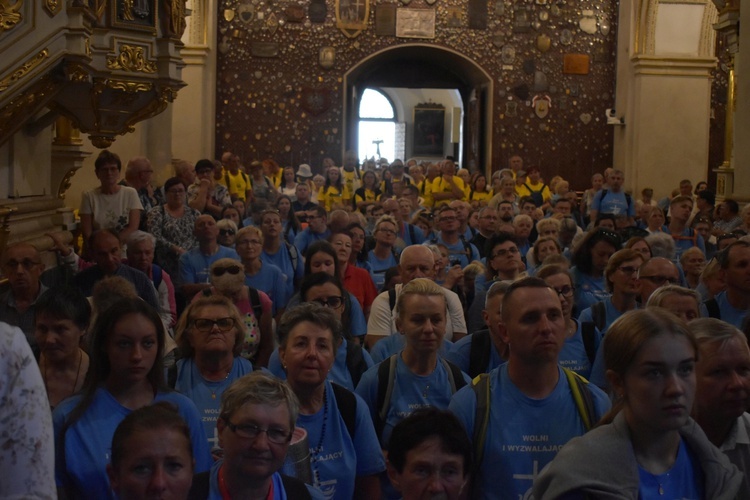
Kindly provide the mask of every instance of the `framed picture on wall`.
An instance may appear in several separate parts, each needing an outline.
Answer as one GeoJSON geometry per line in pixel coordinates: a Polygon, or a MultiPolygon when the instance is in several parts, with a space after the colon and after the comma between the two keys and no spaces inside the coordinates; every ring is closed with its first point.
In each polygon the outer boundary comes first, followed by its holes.
{"type": "Polygon", "coordinates": [[[435,104],[428,106],[419,105],[414,108],[413,127],[413,142],[412,155],[437,156],[443,157],[445,108],[435,104]]]}

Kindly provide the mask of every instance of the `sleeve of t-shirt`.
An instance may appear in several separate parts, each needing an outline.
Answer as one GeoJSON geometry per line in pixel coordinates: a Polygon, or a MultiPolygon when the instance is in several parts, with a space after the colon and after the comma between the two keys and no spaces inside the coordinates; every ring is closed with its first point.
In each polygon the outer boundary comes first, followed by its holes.
{"type": "Polygon", "coordinates": [[[378,380],[377,375],[378,369],[378,365],[375,365],[363,373],[357,386],[355,392],[364,402],[368,410],[372,422],[374,422],[377,411],[375,407],[377,403],[378,380]]]}
{"type": "Polygon", "coordinates": [[[196,473],[204,472],[210,470],[212,463],[212,459],[208,445],[208,441],[202,424],[200,415],[197,408],[192,400],[176,392],[172,392],[167,394],[166,400],[178,406],[178,411],[188,425],[190,432],[195,464],[194,469],[196,473]]]}
{"type": "Polygon", "coordinates": [[[363,312],[358,300],[349,292],[351,305],[350,318],[351,337],[359,337],[367,334],[368,332],[363,312]]]}
{"type": "Polygon", "coordinates": [[[601,209],[602,194],[603,190],[599,190],[594,196],[591,205],[590,209],[593,210],[600,211],[601,209]]]}
{"type": "Polygon", "coordinates": [[[471,336],[467,336],[451,346],[444,356],[447,360],[459,367],[463,372],[467,372],[469,368],[470,362],[471,336]]]}
{"type": "Polygon", "coordinates": [[[592,399],[594,400],[595,414],[599,421],[611,408],[611,400],[605,392],[599,388],[590,384],[588,385],[589,389],[592,395],[592,399]]]}
{"type": "Polygon", "coordinates": [[[471,385],[467,385],[455,393],[451,399],[448,408],[458,419],[464,427],[468,435],[472,437],[477,402],[475,392],[471,385]]]}
{"type": "Polygon", "coordinates": [[[703,237],[701,236],[703,235],[698,234],[696,240],[696,246],[702,251],[705,256],[706,253],[705,242],[703,237]]]}
{"type": "Polygon", "coordinates": [[[388,292],[383,292],[376,297],[372,304],[367,325],[366,334],[376,336],[387,336],[392,334],[391,328],[392,324],[392,313],[390,309],[388,292]]]}
{"type": "Polygon", "coordinates": [[[605,373],[606,372],[603,354],[603,350],[604,342],[599,342],[589,378],[589,381],[594,385],[603,390],[608,390],[608,385],[605,373]]]}
{"type": "Polygon", "coordinates": [[[463,307],[457,294],[448,290],[444,290],[446,298],[449,313],[452,325],[452,331],[455,333],[468,333],[463,310],[463,307]]]}
{"type": "Polygon", "coordinates": [[[481,257],[477,248],[473,243],[469,243],[471,251],[471,261],[477,261],[481,259],[481,257]]]}
{"type": "Polygon", "coordinates": [[[636,215],[636,206],[635,200],[633,200],[631,196],[630,198],[630,202],[627,206],[627,215],[631,217],[635,217],[636,215]]]}
{"type": "Polygon", "coordinates": [[[82,193],[81,204],[79,211],[79,215],[89,215],[93,214],[93,208],[92,195],[90,191],[86,191],[82,193]]]}
{"type": "Polygon", "coordinates": [[[193,284],[197,282],[196,273],[193,264],[189,258],[189,253],[185,253],[180,256],[179,261],[179,285],[189,284],[193,284]]]}
{"type": "Polygon", "coordinates": [[[125,189],[125,207],[129,210],[144,210],[144,209],[137,192],[134,188],[124,187],[121,189],[125,189]]]}
{"type": "Polygon", "coordinates": [[[425,236],[423,230],[419,227],[415,225],[413,225],[414,231],[415,241],[412,242],[412,244],[420,244],[424,243],[425,239],[425,236]]]}
{"type": "Polygon", "coordinates": [[[380,445],[368,407],[363,399],[355,393],[357,399],[356,430],[353,442],[357,456],[357,476],[367,476],[379,473],[385,470],[385,462],[380,445]]]}

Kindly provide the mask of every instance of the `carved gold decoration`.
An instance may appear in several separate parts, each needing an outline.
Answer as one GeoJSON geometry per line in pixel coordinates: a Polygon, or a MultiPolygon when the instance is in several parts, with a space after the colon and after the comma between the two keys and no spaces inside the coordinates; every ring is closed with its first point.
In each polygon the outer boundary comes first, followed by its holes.
{"type": "Polygon", "coordinates": [[[116,80],[108,80],[106,84],[107,87],[116,90],[120,90],[129,93],[141,92],[145,92],[151,90],[154,86],[150,83],[134,82],[130,81],[116,80]]]}
{"type": "Polygon", "coordinates": [[[114,141],[114,135],[89,135],[89,138],[92,144],[97,148],[101,149],[105,149],[111,146],[114,141]]]}
{"type": "Polygon", "coordinates": [[[122,9],[122,15],[124,20],[131,21],[135,19],[133,14],[134,0],[123,0],[122,9]]]}
{"type": "Polygon", "coordinates": [[[85,41],[85,52],[86,56],[90,59],[92,58],[91,44],[91,40],[92,39],[88,38],[85,41]]]}
{"type": "Polygon", "coordinates": [[[79,145],[83,144],[80,138],[80,131],[77,129],[69,118],[65,116],[58,116],[55,122],[55,135],[53,143],[57,146],[79,145]]]}
{"type": "Polygon", "coordinates": [[[45,10],[50,17],[54,17],[56,15],[61,11],[62,5],[62,0],[44,0],[43,5],[45,10]]]}
{"type": "Polygon", "coordinates": [[[158,67],[154,61],[148,61],[145,56],[143,47],[132,46],[124,44],[120,46],[120,52],[119,56],[107,56],[107,68],[111,70],[121,70],[133,72],[155,73],[158,67]]]}
{"type": "Polygon", "coordinates": [[[48,57],[49,57],[49,49],[44,49],[36,55],[25,62],[19,67],[13,71],[7,76],[0,81],[0,93],[6,90],[11,86],[23,78],[32,70],[48,57]]]}
{"type": "Polygon", "coordinates": [[[22,16],[19,12],[25,2],[22,0],[17,0],[13,3],[12,0],[0,0],[0,33],[11,30],[22,20],[22,16]]]}
{"type": "Polygon", "coordinates": [[[75,64],[71,64],[68,68],[68,72],[67,73],[69,81],[77,83],[85,83],[89,81],[90,76],[88,71],[83,67],[79,65],[75,64]]]}
{"type": "Polygon", "coordinates": [[[63,178],[58,189],[57,198],[61,200],[65,200],[65,195],[67,191],[71,186],[71,178],[76,174],[77,169],[71,169],[66,172],[63,178]]]}
{"type": "Polygon", "coordinates": [[[2,144],[13,134],[22,128],[28,119],[28,117],[39,111],[50,99],[63,83],[57,80],[53,80],[49,75],[46,75],[35,81],[32,86],[11,100],[7,105],[0,109],[0,144],[2,144]]]}

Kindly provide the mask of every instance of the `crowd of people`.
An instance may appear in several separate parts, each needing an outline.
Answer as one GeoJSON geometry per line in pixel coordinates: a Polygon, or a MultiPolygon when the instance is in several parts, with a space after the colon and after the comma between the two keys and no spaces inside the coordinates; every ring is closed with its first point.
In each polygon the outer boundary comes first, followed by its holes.
{"type": "Polygon", "coordinates": [[[0,296],[1,421],[0,497],[75,498],[419,499],[618,498],[750,498],[750,350],[748,346],[750,289],[750,210],[729,199],[718,202],[706,183],[684,180],[665,199],[655,200],[649,187],[636,196],[624,190],[624,173],[611,168],[592,176],[590,187],[578,194],[563,177],[544,178],[540,169],[516,155],[490,176],[457,168],[454,161],[359,162],[348,154],[340,168],[327,158],[315,176],[312,166],[282,167],[272,159],[247,163],[229,151],[218,160],[179,163],[163,186],[154,186],[149,159],[136,156],[124,168],[119,157],[105,149],[94,162],[100,186],[84,194],[80,210],[80,244],[49,233],[58,265],[46,270],[39,250],[28,243],[13,244],[0,259],[9,288],[0,296]]]}

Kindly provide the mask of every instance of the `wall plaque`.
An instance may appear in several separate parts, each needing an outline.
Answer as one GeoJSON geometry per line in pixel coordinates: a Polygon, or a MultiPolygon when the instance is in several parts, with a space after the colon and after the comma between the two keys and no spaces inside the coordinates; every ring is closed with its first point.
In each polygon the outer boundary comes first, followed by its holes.
{"type": "Polygon", "coordinates": [[[378,36],[396,36],[396,4],[382,4],[376,6],[375,15],[375,31],[378,36]]]}
{"type": "Polygon", "coordinates": [[[272,42],[253,42],[251,45],[251,53],[253,57],[271,58],[277,56],[279,51],[279,47],[278,43],[272,42]]]}
{"type": "Polygon", "coordinates": [[[404,38],[416,38],[433,39],[435,36],[435,11],[432,9],[398,9],[396,19],[396,36],[404,38]]]}
{"type": "Polygon", "coordinates": [[[470,29],[474,29],[483,30],[487,29],[488,8],[488,4],[486,0],[469,0],[467,8],[468,12],[468,24],[470,29]]]}
{"type": "Polygon", "coordinates": [[[570,74],[585,75],[589,74],[590,58],[588,54],[565,54],[563,64],[563,74],[570,74]]]}

